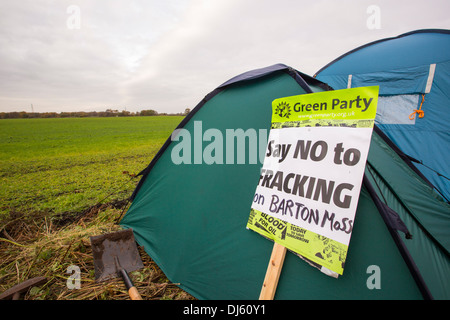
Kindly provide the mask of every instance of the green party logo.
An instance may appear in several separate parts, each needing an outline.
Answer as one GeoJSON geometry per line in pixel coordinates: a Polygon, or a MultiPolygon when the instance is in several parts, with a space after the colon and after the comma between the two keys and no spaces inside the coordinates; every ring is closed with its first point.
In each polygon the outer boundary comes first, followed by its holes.
{"type": "Polygon", "coordinates": [[[278,114],[280,118],[281,117],[289,118],[289,117],[291,114],[291,109],[288,103],[281,101],[277,106],[275,112],[275,114],[278,114]]]}

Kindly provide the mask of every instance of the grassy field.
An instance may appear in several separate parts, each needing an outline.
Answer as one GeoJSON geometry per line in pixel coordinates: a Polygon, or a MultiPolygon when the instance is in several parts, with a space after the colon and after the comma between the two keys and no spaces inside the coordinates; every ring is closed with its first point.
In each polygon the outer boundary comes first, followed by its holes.
{"type": "MultiPolygon", "coordinates": [[[[145,168],[182,119],[176,116],[148,117],[80,118],[50,119],[22,119],[0,120],[0,293],[14,285],[32,277],[46,275],[49,280],[44,286],[30,291],[25,298],[34,299],[128,299],[121,281],[112,281],[105,285],[97,285],[93,279],[93,264],[90,249],[89,236],[117,230],[116,220],[122,212],[139,179],[133,176],[145,168]],[[66,271],[71,264],[81,267],[82,286],[77,290],[68,290],[66,283],[69,276],[66,271]]],[[[142,254],[146,268],[134,274],[136,285],[142,288],[144,298],[152,299],[179,298],[191,298],[169,282],[148,256],[142,254]]]]}
{"type": "Polygon", "coordinates": [[[147,165],[182,118],[157,116],[153,117],[77,118],[55,119],[16,119],[0,121],[0,216],[13,212],[45,212],[52,214],[67,212],[78,212],[100,202],[107,196],[109,201],[126,198],[134,187],[136,181],[130,181],[130,176],[124,172],[135,175],[147,165]]]}

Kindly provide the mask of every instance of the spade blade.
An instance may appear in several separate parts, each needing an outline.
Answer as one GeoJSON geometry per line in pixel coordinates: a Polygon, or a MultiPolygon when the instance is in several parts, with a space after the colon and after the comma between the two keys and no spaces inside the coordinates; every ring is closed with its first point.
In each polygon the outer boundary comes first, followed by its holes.
{"type": "Polygon", "coordinates": [[[132,229],[127,229],[116,232],[90,237],[94,260],[95,278],[97,282],[105,281],[120,276],[116,267],[115,258],[119,261],[121,267],[125,269],[128,273],[143,268],[143,264],[137,248],[134,236],[132,229]]]}

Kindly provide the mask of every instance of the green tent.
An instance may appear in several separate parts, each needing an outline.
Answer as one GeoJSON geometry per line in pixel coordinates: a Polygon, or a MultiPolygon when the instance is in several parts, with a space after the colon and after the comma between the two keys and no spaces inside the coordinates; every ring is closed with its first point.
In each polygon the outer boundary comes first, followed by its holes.
{"type": "MultiPolygon", "coordinates": [[[[199,299],[258,299],[274,243],[246,228],[255,189],[260,175],[262,160],[253,158],[255,145],[264,153],[271,122],[271,102],[277,98],[333,89],[325,84],[282,64],[244,73],[224,83],[205,97],[181,123],[147,167],[141,173],[142,177],[132,197],[132,204],[121,222],[121,226],[133,229],[136,239],[172,282],[199,299]],[[246,137],[246,154],[239,153],[239,137],[232,135],[240,130],[246,137]],[[224,137],[222,153],[209,148],[219,137],[210,133],[219,133],[224,137]]],[[[370,152],[344,272],[338,279],[327,276],[288,251],[274,299],[420,299],[425,298],[446,299],[450,298],[450,268],[449,205],[441,200],[400,153],[390,145],[388,139],[378,130],[374,130],[370,152]]]]}

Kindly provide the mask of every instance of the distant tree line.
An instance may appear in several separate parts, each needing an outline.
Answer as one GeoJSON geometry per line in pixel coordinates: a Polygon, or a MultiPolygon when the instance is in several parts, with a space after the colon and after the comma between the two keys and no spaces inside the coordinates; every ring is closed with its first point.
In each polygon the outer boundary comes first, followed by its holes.
{"type": "Polygon", "coordinates": [[[190,108],[186,108],[184,113],[159,113],[156,111],[151,109],[147,110],[143,110],[135,112],[125,111],[121,111],[109,109],[105,111],[79,112],[46,112],[42,113],[34,112],[27,112],[23,111],[19,112],[0,112],[0,119],[30,118],[54,118],[95,117],[118,117],[141,116],[151,116],[166,115],[175,116],[186,115],[190,112],[190,108]]]}

